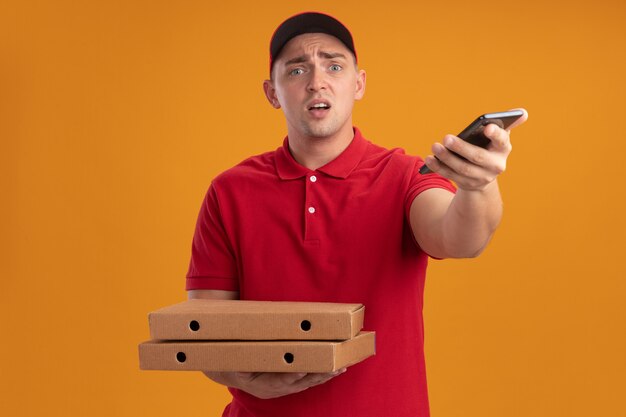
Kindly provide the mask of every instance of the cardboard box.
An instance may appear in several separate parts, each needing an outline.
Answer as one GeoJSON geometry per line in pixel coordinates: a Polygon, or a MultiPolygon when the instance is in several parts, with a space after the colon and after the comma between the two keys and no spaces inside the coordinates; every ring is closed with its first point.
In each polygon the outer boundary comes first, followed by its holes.
{"type": "Polygon", "coordinates": [[[361,304],[257,301],[235,300],[215,300],[193,299],[157,310],[149,314],[150,338],[158,340],[346,340],[356,336],[363,327],[364,308],[361,304]]]}
{"type": "Polygon", "coordinates": [[[140,368],[145,370],[222,371],[257,372],[331,372],[357,363],[375,354],[375,332],[362,332],[353,338],[345,341],[188,341],[148,341],[139,345],[140,368]]]}

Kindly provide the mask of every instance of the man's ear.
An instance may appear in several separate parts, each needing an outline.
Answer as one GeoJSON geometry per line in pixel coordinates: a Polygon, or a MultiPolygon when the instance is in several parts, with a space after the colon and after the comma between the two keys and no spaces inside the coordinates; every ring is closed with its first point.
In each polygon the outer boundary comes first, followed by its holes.
{"type": "Polygon", "coordinates": [[[359,70],[357,74],[356,86],[354,98],[355,100],[359,100],[364,96],[366,83],[366,74],[365,70],[359,70]]]}
{"type": "Polygon", "coordinates": [[[274,87],[273,82],[272,80],[265,80],[263,83],[263,87],[266,97],[271,105],[276,109],[280,109],[281,106],[279,101],[276,95],[276,91],[274,87]]]}

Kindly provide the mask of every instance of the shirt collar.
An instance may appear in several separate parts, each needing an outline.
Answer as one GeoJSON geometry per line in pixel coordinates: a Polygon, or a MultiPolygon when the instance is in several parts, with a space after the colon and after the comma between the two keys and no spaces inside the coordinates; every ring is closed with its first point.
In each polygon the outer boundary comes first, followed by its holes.
{"type": "MultiPolygon", "coordinates": [[[[330,176],[343,179],[347,178],[358,165],[362,158],[367,148],[368,142],[361,134],[362,133],[355,126],[353,139],[346,149],[336,158],[325,165],[316,170],[330,176]]],[[[288,137],[286,137],[281,148],[277,149],[276,154],[276,167],[279,177],[284,180],[297,179],[305,176],[312,171],[301,165],[294,159],[289,150],[288,137]]]]}

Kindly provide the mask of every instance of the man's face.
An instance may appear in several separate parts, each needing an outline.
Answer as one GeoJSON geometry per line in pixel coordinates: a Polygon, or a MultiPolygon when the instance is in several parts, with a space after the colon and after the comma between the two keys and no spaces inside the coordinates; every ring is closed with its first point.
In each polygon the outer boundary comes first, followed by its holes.
{"type": "Polygon", "coordinates": [[[352,130],[352,112],[354,101],[362,98],[365,87],[365,71],[357,70],[352,53],[341,41],[330,35],[319,33],[298,35],[287,43],[274,63],[272,80],[264,82],[264,88],[268,99],[275,108],[282,108],[287,121],[289,136],[297,135],[312,138],[328,138],[338,133],[345,133],[352,130]]]}

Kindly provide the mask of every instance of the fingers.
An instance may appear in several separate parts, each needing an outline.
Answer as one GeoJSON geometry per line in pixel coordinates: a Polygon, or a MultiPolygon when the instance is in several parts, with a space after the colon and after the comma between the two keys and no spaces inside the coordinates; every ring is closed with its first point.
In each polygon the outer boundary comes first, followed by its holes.
{"type": "Polygon", "coordinates": [[[481,167],[462,160],[455,156],[449,166],[446,164],[432,157],[433,161],[429,165],[433,171],[455,182],[459,188],[470,190],[479,190],[484,188],[495,179],[495,175],[481,167]]]}
{"type": "Polygon", "coordinates": [[[236,374],[239,379],[238,383],[234,386],[245,391],[254,396],[265,399],[278,397],[295,393],[300,392],[314,386],[324,383],[346,371],[345,368],[335,372],[327,373],[244,373],[240,372],[236,374]]]}
{"type": "Polygon", "coordinates": [[[235,376],[242,381],[246,381],[247,382],[252,381],[261,375],[262,375],[262,373],[256,372],[234,372],[235,376]]]}
{"type": "Polygon", "coordinates": [[[483,130],[483,134],[491,141],[487,149],[491,151],[502,152],[510,153],[511,149],[510,136],[509,131],[502,129],[496,125],[492,123],[485,126],[483,130]]]}
{"type": "MultiPolygon", "coordinates": [[[[470,177],[483,174],[485,170],[500,173],[505,169],[504,164],[506,159],[497,154],[501,152],[508,154],[508,151],[488,150],[472,145],[452,135],[447,135],[444,139],[444,145],[436,143],[432,146],[432,150],[439,163],[439,167],[443,164],[460,175],[470,177]]],[[[496,146],[507,146],[505,145],[493,145],[496,146]]]]}
{"type": "Polygon", "coordinates": [[[293,385],[297,383],[308,376],[310,374],[304,373],[277,373],[276,375],[280,380],[282,384],[287,385],[293,385]]]}
{"type": "Polygon", "coordinates": [[[334,372],[328,373],[312,373],[308,374],[304,377],[298,380],[294,385],[296,385],[303,390],[314,386],[322,384],[345,372],[346,372],[346,367],[342,369],[334,372]]]}
{"type": "MultiPolygon", "coordinates": [[[[447,135],[444,139],[444,145],[435,142],[432,148],[435,157],[427,157],[425,161],[433,171],[455,182],[459,188],[470,190],[481,190],[494,181],[497,176],[506,169],[506,156],[509,151],[486,150],[468,143],[455,136],[447,135]]],[[[503,139],[498,137],[503,132],[508,137],[507,133],[495,126],[501,133],[495,132],[492,136],[498,140],[503,139]]]]}
{"type": "Polygon", "coordinates": [[[523,124],[528,118],[527,110],[519,108],[524,114],[506,130],[499,127],[493,123],[486,125],[483,129],[483,133],[490,141],[486,149],[473,145],[453,135],[446,135],[441,143],[435,143],[432,147],[433,156],[426,157],[424,162],[432,171],[456,182],[459,187],[469,189],[481,189],[494,181],[497,176],[505,171],[508,157],[512,149],[510,138],[510,129],[523,124]]]}

